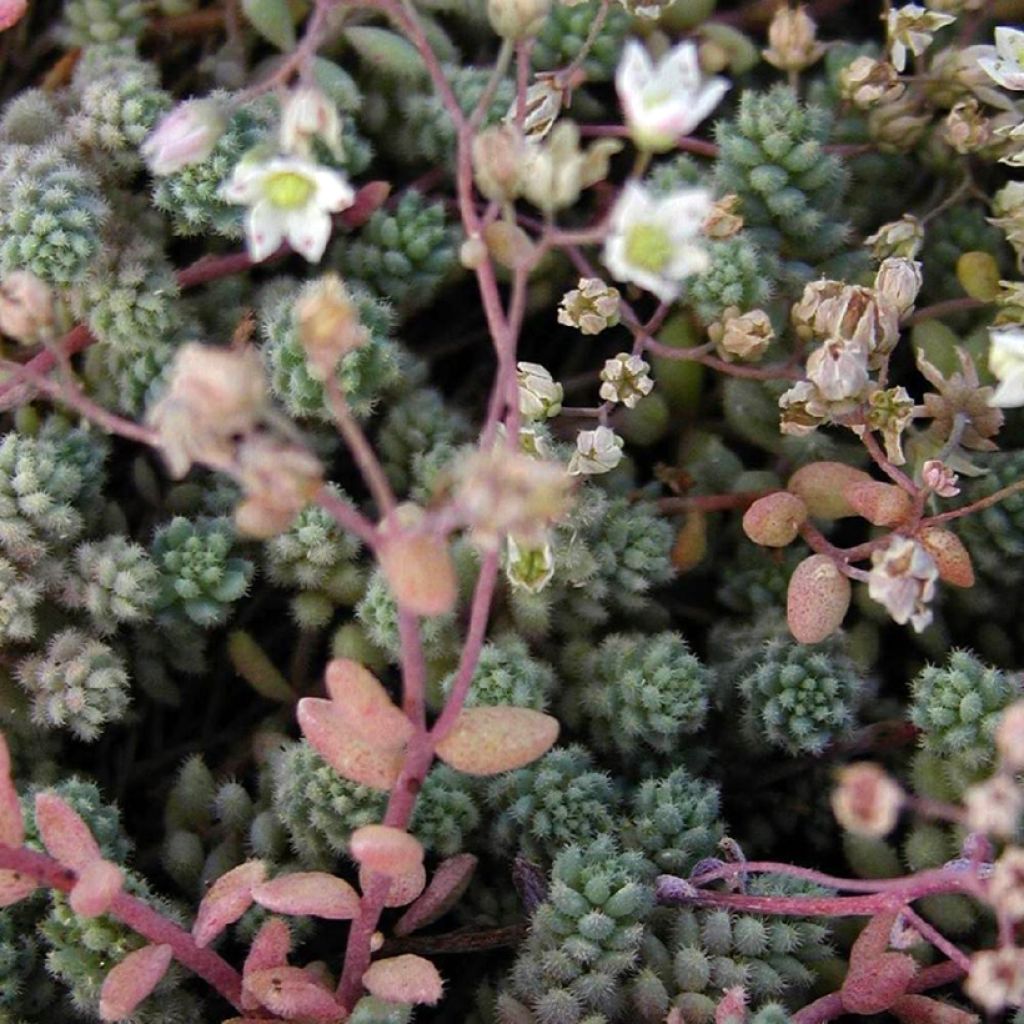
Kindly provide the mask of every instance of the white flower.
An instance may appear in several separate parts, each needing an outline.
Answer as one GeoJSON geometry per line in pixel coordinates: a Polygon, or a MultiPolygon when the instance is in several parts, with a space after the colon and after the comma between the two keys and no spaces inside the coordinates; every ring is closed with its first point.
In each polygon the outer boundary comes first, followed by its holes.
{"type": "Polygon", "coordinates": [[[337,172],[301,158],[278,156],[265,161],[244,160],[236,166],[231,178],[221,189],[221,195],[229,203],[250,206],[246,219],[246,231],[249,253],[254,262],[261,262],[271,255],[284,239],[310,262],[320,261],[331,232],[331,214],[347,209],[354,201],[355,193],[350,184],[337,172]]]}
{"type": "Polygon", "coordinates": [[[978,64],[996,83],[1008,89],[1016,91],[1024,90],[1024,31],[1000,25],[995,31],[995,57],[979,57],[978,64]]]}
{"type": "Polygon", "coordinates": [[[700,69],[697,46],[692,42],[684,42],[674,47],[655,64],[644,46],[636,40],[628,40],[616,73],[616,88],[633,141],[640,149],[663,153],[673,147],[679,137],[690,134],[716,107],[729,87],[728,81],[721,77],[705,78],[700,69]]]}
{"type": "Polygon", "coordinates": [[[577,438],[577,450],[573,453],[568,466],[569,475],[602,474],[617,467],[622,458],[623,439],[607,426],[599,426],[593,430],[581,431],[577,438]]]}
{"type": "Polygon", "coordinates": [[[651,292],[664,302],[672,302],[679,296],[683,279],[707,269],[709,257],[701,242],[700,229],[712,206],[709,190],[698,188],[681,189],[661,198],[632,180],[624,188],[611,214],[610,229],[603,251],[603,261],[617,281],[630,281],[651,292]]]}
{"type": "Polygon", "coordinates": [[[652,391],[654,383],[648,374],[650,365],[640,357],[629,353],[620,353],[613,359],[606,360],[600,375],[601,380],[600,397],[606,401],[621,403],[628,408],[634,408],[640,400],[652,391]]]}
{"type": "Polygon", "coordinates": [[[992,406],[1006,408],[1024,405],[1024,324],[990,330],[989,368],[1000,383],[989,401],[992,406]]]}
{"type": "Polygon", "coordinates": [[[910,622],[916,632],[920,632],[929,625],[932,619],[932,610],[927,606],[934,596],[938,570],[933,558],[922,545],[908,537],[895,536],[885,548],[872,553],[872,566],[868,579],[869,597],[885,606],[893,620],[900,625],[910,622]]]}
{"type": "Polygon", "coordinates": [[[517,367],[517,376],[520,414],[527,420],[538,420],[556,416],[561,410],[563,395],[562,385],[554,381],[549,371],[543,365],[527,362],[518,362],[517,367]]]}
{"type": "Polygon", "coordinates": [[[905,70],[908,51],[916,56],[922,54],[931,43],[934,32],[956,21],[954,16],[926,10],[922,5],[909,4],[903,7],[890,9],[887,24],[892,63],[900,73],[905,70]]]}

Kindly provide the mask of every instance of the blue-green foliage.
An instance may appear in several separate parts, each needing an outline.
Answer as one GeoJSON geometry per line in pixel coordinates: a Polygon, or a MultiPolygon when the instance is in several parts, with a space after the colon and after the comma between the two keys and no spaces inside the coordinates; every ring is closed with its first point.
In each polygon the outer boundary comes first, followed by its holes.
{"type": "Polygon", "coordinates": [[[744,722],[751,735],[791,755],[820,753],[831,742],[849,732],[855,722],[855,712],[861,696],[862,682],[858,671],[849,659],[836,648],[807,647],[790,640],[774,640],[767,643],[755,668],[737,682],[744,702],[744,722]]]}
{"type": "MultiPolygon", "coordinates": [[[[532,64],[537,70],[548,71],[557,70],[571,63],[582,50],[599,7],[597,0],[585,0],[585,2],[571,6],[561,3],[555,3],[537,34],[531,53],[532,64]]],[[[619,5],[612,5],[582,66],[590,82],[608,81],[613,77],[624,39],[629,29],[630,17],[619,5]]]]}
{"type": "Polygon", "coordinates": [[[97,43],[111,43],[138,37],[145,24],[145,5],[139,0],[67,0],[63,7],[64,21],[59,32],[67,44],[81,46],[97,43]]]}
{"type": "Polygon", "coordinates": [[[28,642],[34,637],[37,629],[36,610],[43,596],[41,585],[22,573],[14,564],[4,558],[0,558],[0,644],[28,642]]]}
{"type": "Polygon", "coordinates": [[[732,238],[709,243],[707,249],[710,262],[708,268],[693,277],[688,286],[688,296],[702,320],[707,324],[720,319],[727,308],[734,307],[744,312],[761,307],[771,295],[772,283],[766,262],[759,249],[744,232],[732,238]]]}
{"type": "Polygon", "coordinates": [[[616,786],[606,772],[598,770],[587,750],[579,745],[552,750],[527,767],[500,775],[487,784],[487,797],[495,812],[490,833],[493,849],[506,855],[516,849],[529,859],[550,863],[565,846],[574,843],[586,843],[600,835],[616,830],[620,797],[616,786]]]}
{"type": "Polygon", "coordinates": [[[152,544],[152,558],[162,574],[156,612],[172,621],[187,621],[206,629],[226,622],[233,606],[248,590],[254,572],[252,561],[234,555],[236,540],[234,529],[228,520],[203,518],[192,520],[176,516],[172,521],[158,530],[152,544]]]}
{"type": "Polygon", "coordinates": [[[88,613],[96,630],[102,634],[114,633],[120,624],[141,622],[149,617],[157,600],[159,573],[145,549],[120,535],[112,534],[100,540],[81,544],[75,551],[73,568],[65,587],[65,599],[69,605],[83,609],[88,613]]]}
{"type": "MultiPolygon", "coordinates": [[[[484,645],[479,658],[465,702],[466,706],[492,705],[512,705],[542,710],[546,708],[556,686],[556,677],[550,665],[532,656],[526,643],[514,634],[506,634],[484,645]]],[[[453,674],[444,681],[445,693],[449,692],[454,678],[453,674]]]]}
{"type": "MultiPolygon", "coordinates": [[[[1024,493],[1016,492],[989,507],[958,520],[957,528],[968,548],[976,571],[983,580],[997,589],[998,595],[992,610],[998,613],[1000,606],[1005,610],[1009,591],[1017,587],[1024,578],[1024,493]]],[[[1024,477],[1024,452],[991,455],[984,460],[985,474],[971,481],[964,491],[964,501],[972,503],[981,500],[1024,477]]]]}

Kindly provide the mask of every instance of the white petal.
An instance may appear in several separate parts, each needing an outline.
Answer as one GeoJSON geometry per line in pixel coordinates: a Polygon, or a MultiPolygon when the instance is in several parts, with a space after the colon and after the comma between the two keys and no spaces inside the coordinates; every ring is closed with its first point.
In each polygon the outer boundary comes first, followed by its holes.
{"type": "Polygon", "coordinates": [[[638,222],[649,219],[652,215],[655,204],[652,196],[644,186],[637,182],[631,180],[625,186],[620,194],[612,213],[611,222],[611,230],[621,232],[626,228],[638,222]]]}
{"type": "Polygon", "coordinates": [[[1019,65],[1024,62],[1024,31],[1007,26],[1000,26],[995,29],[995,44],[998,54],[1007,61],[1019,65]]]}
{"type": "Polygon", "coordinates": [[[288,218],[286,228],[288,240],[292,248],[312,263],[319,262],[322,257],[331,233],[331,217],[326,212],[310,207],[303,211],[292,213],[288,218]]]}
{"type": "Polygon", "coordinates": [[[254,262],[262,262],[277,250],[284,236],[285,222],[280,210],[268,201],[262,200],[251,208],[246,219],[246,231],[249,253],[254,262]]]}
{"type": "Polygon", "coordinates": [[[729,81],[722,77],[714,77],[706,82],[698,94],[692,96],[689,111],[690,126],[683,134],[689,134],[704,120],[708,117],[719,104],[730,87],[729,81]]]}
{"type": "Polygon", "coordinates": [[[711,193],[701,187],[681,190],[671,194],[661,201],[657,213],[659,221],[665,224],[673,240],[689,238],[696,234],[711,211],[711,193]]]}
{"type": "Polygon", "coordinates": [[[990,406],[1005,408],[1024,406],[1024,368],[1008,376],[1000,382],[989,402],[990,406]]]}
{"type": "Polygon", "coordinates": [[[320,166],[312,175],[316,184],[317,190],[314,202],[321,209],[333,212],[339,212],[348,208],[353,204],[355,197],[355,191],[343,176],[337,172],[320,166]]]}
{"type": "Polygon", "coordinates": [[[231,178],[221,186],[220,195],[226,201],[233,204],[251,204],[259,198],[267,172],[267,164],[248,163],[244,161],[235,166],[231,178]]]}
{"type": "Polygon", "coordinates": [[[616,71],[616,89],[620,97],[629,94],[635,95],[641,93],[652,79],[654,72],[653,63],[645,47],[635,39],[628,39],[626,43],[616,71]]]}
{"type": "Polygon", "coordinates": [[[1024,90],[1024,69],[1019,64],[998,58],[994,59],[981,58],[978,62],[979,66],[998,84],[1005,88],[1016,91],[1024,90]]]}
{"type": "Polygon", "coordinates": [[[685,95],[698,91],[701,85],[702,73],[699,64],[697,45],[692,42],[683,42],[670,50],[659,62],[655,72],[659,85],[685,95]]]}

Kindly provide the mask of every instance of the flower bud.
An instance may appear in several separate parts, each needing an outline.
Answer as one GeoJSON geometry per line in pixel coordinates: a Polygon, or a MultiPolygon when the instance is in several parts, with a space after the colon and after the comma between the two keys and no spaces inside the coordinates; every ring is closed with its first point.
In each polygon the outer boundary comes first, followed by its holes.
{"type": "Polygon", "coordinates": [[[898,220],[884,224],[873,234],[865,239],[865,245],[870,248],[873,256],[880,261],[892,257],[902,257],[913,260],[920,251],[924,240],[924,229],[919,219],[910,214],[905,214],[898,220]]]}
{"type": "Polygon", "coordinates": [[[725,310],[721,321],[713,324],[708,329],[708,335],[715,344],[723,358],[730,361],[736,358],[746,361],[757,361],[763,356],[775,336],[771,322],[764,310],[756,309],[740,314],[738,307],[730,307],[725,310]]]}
{"type": "Polygon", "coordinates": [[[858,835],[877,838],[887,835],[895,826],[904,797],[902,789],[880,766],[869,762],[862,762],[844,767],[838,772],[838,785],[832,794],[831,802],[836,819],[843,828],[858,835]]]}
{"type": "Polygon", "coordinates": [[[368,343],[371,334],[360,320],[359,313],[346,287],[337,274],[330,273],[304,288],[294,308],[294,315],[300,342],[306,354],[311,374],[319,380],[326,380],[335,372],[338,362],[348,354],[368,343]]]}
{"type": "Polygon", "coordinates": [[[504,124],[489,127],[477,134],[472,143],[472,157],[475,181],[480,192],[488,199],[502,203],[511,202],[519,196],[522,186],[525,152],[525,143],[519,131],[513,126],[504,124]]]}
{"type": "Polygon", "coordinates": [[[826,555],[814,554],[797,565],[790,579],[787,594],[787,623],[792,634],[797,641],[804,644],[813,644],[824,640],[839,628],[848,610],[851,598],[851,588],[849,580],[826,555]]]}
{"type": "Polygon", "coordinates": [[[922,484],[941,497],[953,497],[959,495],[958,475],[939,459],[930,459],[925,462],[922,468],[922,484]]]}
{"type": "Polygon", "coordinates": [[[898,73],[891,63],[866,56],[861,56],[856,58],[841,71],[838,78],[840,95],[862,110],[878,105],[891,103],[899,98],[906,89],[905,83],[900,80],[898,73]]]}
{"type": "Polygon", "coordinates": [[[874,286],[876,293],[895,307],[901,320],[911,314],[914,308],[914,304],[923,282],[921,263],[902,257],[891,257],[883,260],[875,277],[874,286]]]}
{"type": "Polygon", "coordinates": [[[313,86],[300,86],[289,93],[282,103],[280,138],[282,148],[285,152],[303,156],[311,153],[314,140],[318,137],[338,160],[343,158],[341,122],[337,107],[320,89],[313,86]]]}
{"type": "Polygon", "coordinates": [[[28,271],[17,270],[5,277],[0,283],[0,333],[21,344],[32,345],[45,340],[53,335],[55,327],[55,311],[53,290],[44,282],[28,271]]]}
{"type": "Polygon", "coordinates": [[[931,113],[923,108],[914,96],[899,99],[873,109],[868,117],[868,131],[871,138],[883,152],[901,153],[911,151],[922,138],[931,121],[931,113]]]}
{"type": "Polygon", "coordinates": [[[215,99],[197,99],[180,103],[161,119],[142,145],[141,153],[151,172],[158,176],[171,175],[192,164],[206,160],[226,128],[227,122],[224,110],[215,99]]]}
{"type": "Polygon", "coordinates": [[[744,220],[739,211],[741,204],[739,194],[730,193],[716,200],[702,226],[702,233],[708,238],[720,240],[727,239],[738,233],[744,227],[744,220]]]}
{"type": "Polygon", "coordinates": [[[563,395],[563,387],[553,379],[549,371],[540,364],[520,361],[517,365],[517,375],[520,413],[526,420],[537,420],[557,416],[561,410],[563,395]]]}
{"type": "Polygon", "coordinates": [[[807,507],[799,497],[786,491],[778,491],[756,500],[745,512],[742,522],[743,529],[750,540],[759,545],[770,547],[784,547],[794,540],[808,515],[807,507]]]}
{"type": "Polygon", "coordinates": [[[572,289],[564,294],[558,310],[558,322],[563,325],[578,328],[583,335],[595,335],[608,328],[618,324],[620,317],[620,294],[617,289],[606,284],[598,278],[580,278],[576,289],[572,289]]]}
{"type": "Polygon", "coordinates": [[[940,579],[954,586],[968,588],[974,586],[975,578],[972,561],[969,552],[958,536],[949,530],[938,527],[927,527],[918,532],[918,540],[935,561],[940,579]]]}
{"type": "Polygon", "coordinates": [[[571,457],[568,466],[568,475],[601,474],[613,470],[622,461],[624,441],[610,428],[602,425],[590,430],[580,431],[577,436],[576,450],[571,457]]]}
{"type": "Polygon", "coordinates": [[[777,8],[768,30],[769,48],[763,51],[764,59],[781,71],[800,71],[815,63],[825,53],[825,47],[816,39],[816,24],[806,12],[806,7],[802,5],[794,9],[782,5],[777,8]]]}
{"type": "Polygon", "coordinates": [[[846,487],[854,483],[872,481],[870,475],[844,463],[823,461],[811,463],[798,469],[786,483],[786,489],[802,498],[811,516],[829,520],[859,515],[844,495],[846,487]]]}
{"type": "Polygon", "coordinates": [[[655,384],[648,374],[650,365],[639,356],[628,353],[620,353],[613,359],[606,360],[600,374],[602,383],[599,393],[603,400],[621,404],[630,409],[634,408],[641,399],[650,393],[655,384]]]}
{"type": "Polygon", "coordinates": [[[504,39],[518,41],[533,35],[539,30],[550,11],[552,0],[488,0],[487,11],[491,25],[495,32],[504,39]]]}
{"type": "Polygon", "coordinates": [[[859,482],[854,482],[846,487],[844,495],[856,512],[875,526],[894,526],[906,520],[913,508],[913,503],[909,494],[898,486],[873,480],[859,482]]]}

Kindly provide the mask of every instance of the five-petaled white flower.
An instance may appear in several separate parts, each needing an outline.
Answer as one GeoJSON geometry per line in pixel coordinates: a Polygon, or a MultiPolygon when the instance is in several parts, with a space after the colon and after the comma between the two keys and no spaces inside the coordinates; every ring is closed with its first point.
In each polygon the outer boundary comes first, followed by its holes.
{"type": "Polygon", "coordinates": [[[1024,325],[1014,325],[990,330],[989,368],[998,380],[999,384],[990,400],[990,405],[1004,408],[1015,407],[1024,405],[1024,325]]]}
{"type": "Polygon", "coordinates": [[[892,64],[901,73],[905,70],[908,51],[916,56],[922,55],[931,43],[934,32],[955,22],[954,16],[928,10],[917,4],[910,4],[889,10],[887,25],[892,64]]]}
{"type": "Polygon", "coordinates": [[[580,431],[577,437],[577,447],[570,459],[568,466],[568,475],[589,475],[606,473],[616,468],[622,460],[624,441],[611,428],[601,425],[592,430],[580,431]]]}
{"type": "Polygon", "coordinates": [[[1024,31],[1004,26],[1000,26],[995,29],[995,57],[980,57],[977,64],[998,84],[1008,89],[1016,91],[1024,90],[1024,31]]]}
{"type": "Polygon", "coordinates": [[[705,78],[699,65],[698,48],[693,42],[684,42],[674,47],[655,64],[643,45],[635,40],[628,40],[616,72],[616,88],[633,141],[639,148],[654,152],[666,152],[674,146],[679,137],[690,134],[716,107],[729,87],[729,82],[721,76],[705,78]]]}
{"type": "Polygon", "coordinates": [[[284,239],[311,263],[321,259],[331,232],[331,214],[347,209],[354,201],[355,191],[344,177],[336,171],[299,157],[276,156],[266,160],[244,159],[235,167],[231,179],[221,188],[221,195],[229,203],[249,206],[245,225],[249,253],[254,262],[261,262],[271,255],[284,239]]]}
{"type": "Polygon", "coordinates": [[[617,281],[630,281],[651,292],[664,302],[672,302],[680,295],[683,279],[707,269],[709,256],[700,239],[701,227],[711,208],[711,198],[708,190],[700,188],[681,189],[661,197],[636,182],[629,182],[624,188],[611,214],[610,232],[605,241],[603,261],[617,281]]]}

